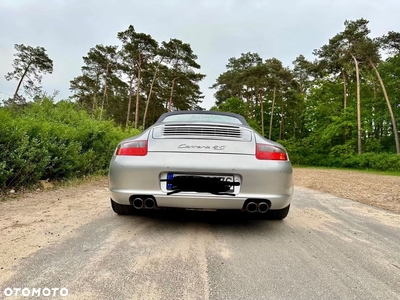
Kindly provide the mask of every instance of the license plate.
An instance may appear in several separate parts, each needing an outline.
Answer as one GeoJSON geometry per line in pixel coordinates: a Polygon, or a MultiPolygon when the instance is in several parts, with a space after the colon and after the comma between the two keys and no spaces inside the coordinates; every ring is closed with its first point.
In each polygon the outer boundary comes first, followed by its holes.
{"type": "MultiPolygon", "coordinates": [[[[168,173],[167,176],[167,190],[173,190],[174,188],[172,183],[170,182],[176,177],[186,177],[191,178],[192,176],[194,181],[196,177],[208,178],[213,179],[218,179],[222,181],[231,182],[235,181],[234,180],[234,176],[228,175],[230,176],[214,175],[207,175],[187,174],[180,174],[168,173]]],[[[233,185],[229,190],[229,191],[233,191],[233,185]]]]}

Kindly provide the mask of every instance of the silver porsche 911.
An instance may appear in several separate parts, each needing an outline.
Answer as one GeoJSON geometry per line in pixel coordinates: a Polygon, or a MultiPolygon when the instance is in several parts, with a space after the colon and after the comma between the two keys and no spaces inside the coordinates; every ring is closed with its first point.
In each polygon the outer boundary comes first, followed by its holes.
{"type": "Polygon", "coordinates": [[[292,168],[287,152],[283,146],[278,143],[265,139],[249,126],[244,118],[238,114],[210,111],[177,111],[163,114],[154,125],[143,131],[140,135],[129,138],[120,142],[112,157],[109,170],[109,188],[111,196],[111,205],[116,214],[132,214],[139,210],[163,209],[168,208],[198,210],[238,210],[270,219],[284,219],[289,211],[293,191],[292,168]]]}

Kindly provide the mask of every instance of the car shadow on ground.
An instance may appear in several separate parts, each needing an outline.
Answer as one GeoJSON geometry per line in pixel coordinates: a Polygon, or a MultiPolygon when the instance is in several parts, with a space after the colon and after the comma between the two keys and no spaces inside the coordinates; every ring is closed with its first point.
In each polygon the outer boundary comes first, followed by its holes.
{"type": "Polygon", "coordinates": [[[265,229],[270,228],[279,228],[286,221],[278,220],[267,220],[265,214],[255,213],[250,213],[242,211],[199,211],[183,210],[168,209],[164,210],[141,210],[134,213],[136,214],[123,217],[126,223],[126,219],[155,222],[158,225],[164,225],[169,228],[172,227],[178,227],[184,225],[206,225],[211,228],[216,229],[229,228],[234,229],[243,228],[241,229],[247,228],[252,230],[261,228],[265,229]]]}

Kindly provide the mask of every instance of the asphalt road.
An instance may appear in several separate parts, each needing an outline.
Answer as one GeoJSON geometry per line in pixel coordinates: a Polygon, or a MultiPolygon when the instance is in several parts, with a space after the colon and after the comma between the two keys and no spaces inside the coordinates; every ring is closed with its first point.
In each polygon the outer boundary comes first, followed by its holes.
{"type": "Polygon", "coordinates": [[[3,287],[50,287],[68,288],[69,295],[64,299],[400,299],[400,215],[391,213],[344,199],[303,188],[296,188],[291,211],[285,221],[271,221],[253,220],[243,215],[200,212],[160,213],[142,216],[117,216],[111,210],[94,221],[79,228],[75,235],[66,239],[55,245],[44,248],[21,262],[14,277],[4,283],[3,287]]]}

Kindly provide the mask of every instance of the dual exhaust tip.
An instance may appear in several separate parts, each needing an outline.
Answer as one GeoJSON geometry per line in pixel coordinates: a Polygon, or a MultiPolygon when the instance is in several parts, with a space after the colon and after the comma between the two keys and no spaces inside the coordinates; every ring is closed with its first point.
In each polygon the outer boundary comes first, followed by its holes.
{"type": "Polygon", "coordinates": [[[247,212],[252,213],[258,212],[261,213],[266,213],[269,209],[270,207],[268,203],[266,202],[258,202],[260,203],[253,202],[249,202],[246,206],[246,208],[247,212]]]}
{"type": "Polygon", "coordinates": [[[149,197],[147,198],[135,198],[132,202],[134,208],[137,209],[152,209],[156,207],[156,203],[154,199],[149,197]]]}

